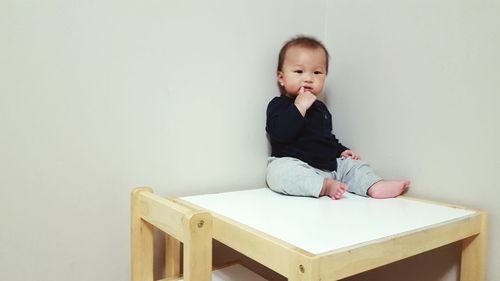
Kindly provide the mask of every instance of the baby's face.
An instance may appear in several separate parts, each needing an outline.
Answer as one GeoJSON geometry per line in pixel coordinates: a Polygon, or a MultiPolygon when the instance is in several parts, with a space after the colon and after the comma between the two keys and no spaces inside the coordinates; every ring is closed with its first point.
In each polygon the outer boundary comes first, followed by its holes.
{"type": "Polygon", "coordinates": [[[279,70],[277,76],[279,82],[285,89],[287,96],[292,97],[297,95],[302,86],[305,92],[309,91],[316,96],[320,95],[322,93],[326,76],[326,55],[322,48],[307,48],[299,46],[292,46],[286,52],[281,72],[279,70]]]}

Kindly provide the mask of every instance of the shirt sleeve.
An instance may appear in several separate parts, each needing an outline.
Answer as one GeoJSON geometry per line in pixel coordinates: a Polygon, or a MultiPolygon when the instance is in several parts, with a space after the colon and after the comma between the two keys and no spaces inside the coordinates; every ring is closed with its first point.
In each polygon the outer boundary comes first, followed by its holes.
{"type": "Polygon", "coordinates": [[[275,98],[268,104],[267,114],[266,129],[272,141],[283,142],[291,142],[298,136],[304,126],[305,120],[297,108],[293,103],[285,101],[281,98],[275,98]]]}
{"type": "Polygon", "coordinates": [[[334,139],[336,140],[338,149],[337,151],[338,151],[336,156],[337,158],[341,157],[341,155],[345,150],[349,150],[350,149],[341,144],[335,136],[334,134],[334,139]]]}
{"type": "Polygon", "coordinates": [[[336,148],[337,152],[336,158],[342,157],[341,156],[341,155],[345,150],[349,150],[349,148],[345,146],[341,143],[340,142],[337,138],[333,132],[331,134],[333,143],[336,145],[337,149],[336,148]]]}
{"type": "Polygon", "coordinates": [[[337,159],[338,158],[342,156],[341,155],[345,150],[349,150],[349,148],[345,146],[341,143],[340,142],[333,132],[332,117],[331,113],[330,112],[327,108],[326,105],[323,104],[324,108],[328,114],[329,122],[329,129],[331,133],[331,138],[337,149],[336,148],[337,154],[335,155],[337,159]]]}

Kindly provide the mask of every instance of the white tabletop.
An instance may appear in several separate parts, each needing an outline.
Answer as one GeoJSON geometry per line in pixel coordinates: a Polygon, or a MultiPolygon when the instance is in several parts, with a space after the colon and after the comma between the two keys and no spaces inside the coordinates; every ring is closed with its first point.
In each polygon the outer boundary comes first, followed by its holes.
{"type": "Polygon", "coordinates": [[[183,197],[182,199],[246,225],[280,239],[314,254],[319,254],[369,242],[427,228],[439,224],[471,216],[475,212],[467,210],[402,198],[388,199],[373,199],[346,193],[341,200],[332,200],[327,197],[317,198],[286,196],[278,194],[266,188],[249,190],[183,197]]]}

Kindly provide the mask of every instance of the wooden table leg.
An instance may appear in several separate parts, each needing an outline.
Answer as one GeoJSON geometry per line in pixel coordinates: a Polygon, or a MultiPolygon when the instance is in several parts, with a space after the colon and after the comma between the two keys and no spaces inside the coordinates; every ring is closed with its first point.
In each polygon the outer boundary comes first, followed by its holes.
{"type": "Polygon", "coordinates": [[[131,276],[132,281],[153,281],[154,277],[153,266],[154,228],[152,225],[142,219],[140,213],[140,205],[138,199],[140,192],[151,192],[150,188],[141,188],[134,190],[132,197],[131,233],[131,276]]]}
{"type": "Polygon", "coordinates": [[[180,273],[181,263],[180,265],[181,259],[181,244],[178,240],[167,234],[165,236],[166,240],[165,242],[166,246],[165,263],[165,274],[167,278],[175,277],[179,277],[181,272],[180,273]]]}
{"type": "Polygon", "coordinates": [[[463,240],[462,243],[462,249],[461,268],[460,281],[484,281],[486,273],[486,256],[487,234],[487,215],[484,211],[479,215],[481,215],[481,226],[479,234],[476,235],[463,240]]]}

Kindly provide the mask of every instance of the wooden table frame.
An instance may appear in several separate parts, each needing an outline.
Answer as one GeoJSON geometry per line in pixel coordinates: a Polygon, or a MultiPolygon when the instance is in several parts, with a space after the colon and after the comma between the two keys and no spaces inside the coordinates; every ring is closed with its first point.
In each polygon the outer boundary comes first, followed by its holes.
{"type": "MultiPolygon", "coordinates": [[[[338,280],[437,248],[460,240],[462,244],[462,251],[460,281],[485,281],[485,257],[487,238],[487,213],[482,211],[475,211],[471,216],[449,222],[431,226],[420,230],[389,237],[349,248],[317,255],[303,250],[295,246],[233,220],[212,212],[212,237],[235,250],[249,257],[293,281],[306,280],[312,281],[327,280],[338,280]]],[[[171,199],[171,201],[190,209],[194,210],[210,212],[181,199],[171,199]]],[[[176,249],[174,240],[171,249],[176,249]]],[[[153,198],[158,197],[153,194],[148,194],[153,198]]],[[[165,218],[156,217],[159,221],[165,218]]],[[[456,208],[462,207],[452,206],[456,208]]]]}
{"type": "Polygon", "coordinates": [[[304,280],[337,280],[347,277],[437,248],[450,243],[462,240],[461,281],[483,281],[485,274],[486,214],[479,212],[470,218],[436,226],[427,229],[369,243],[365,245],[319,255],[314,255],[287,243],[276,239],[232,220],[213,214],[214,232],[214,238],[241,253],[257,261],[293,281],[304,280]]]}
{"type": "Polygon", "coordinates": [[[151,188],[137,188],[132,192],[131,213],[131,276],[133,281],[154,281],[154,275],[154,229],[157,228],[165,233],[166,241],[165,272],[166,278],[161,280],[177,280],[181,275],[180,269],[181,257],[180,253],[181,247],[179,243],[183,243],[183,281],[198,281],[211,280],[212,272],[212,216],[208,212],[186,206],[181,205],[155,195],[151,188]]]}

